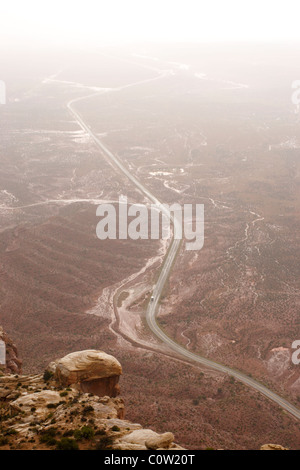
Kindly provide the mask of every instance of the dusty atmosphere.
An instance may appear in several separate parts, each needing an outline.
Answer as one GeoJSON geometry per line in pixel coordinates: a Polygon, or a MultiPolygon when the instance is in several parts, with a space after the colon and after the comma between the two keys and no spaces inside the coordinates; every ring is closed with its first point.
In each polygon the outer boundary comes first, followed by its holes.
{"type": "Polygon", "coordinates": [[[180,444],[193,448],[253,448],[271,440],[296,449],[300,440],[298,422],[259,393],[228,376],[195,364],[175,354],[149,331],[145,313],[171,241],[160,240],[99,240],[96,236],[96,207],[105,201],[117,205],[119,196],[126,195],[129,201],[148,204],[147,198],[113,165],[70,111],[67,104],[71,102],[97,138],[160,200],[167,203],[202,203],[205,208],[205,242],[202,251],[186,251],[183,242],[160,300],[158,322],[164,332],[188,350],[242,372],[258,380],[297,407],[300,394],[299,368],[291,362],[292,343],[299,335],[299,239],[299,167],[300,125],[289,98],[290,82],[297,72],[287,53],[298,54],[294,49],[274,49],[270,46],[228,49],[224,46],[156,46],[144,48],[107,48],[89,52],[34,53],[24,62],[20,56],[1,55],[10,87],[8,104],[1,108],[0,277],[1,324],[17,344],[25,373],[40,373],[52,359],[76,350],[99,348],[120,357],[125,373],[121,380],[123,399],[129,404],[127,416],[159,432],[171,430],[180,444]],[[289,68],[284,71],[277,64],[279,55],[289,68]]]}

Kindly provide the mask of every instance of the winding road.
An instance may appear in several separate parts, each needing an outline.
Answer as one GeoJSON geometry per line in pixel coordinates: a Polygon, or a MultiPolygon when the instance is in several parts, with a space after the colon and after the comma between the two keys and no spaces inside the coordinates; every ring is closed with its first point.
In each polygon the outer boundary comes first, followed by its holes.
{"type": "MultiPolygon", "coordinates": [[[[286,400],[270,390],[265,386],[252,378],[240,372],[189,351],[166,335],[159,325],[156,320],[156,315],[162,293],[171,271],[173,263],[179,251],[181,244],[181,240],[173,238],[163,264],[159,277],[152,294],[153,300],[149,302],[146,314],[146,318],[148,326],[155,335],[158,338],[174,352],[193,363],[200,364],[207,367],[232,376],[243,383],[261,393],[299,420],[300,418],[300,410],[286,400]]],[[[157,77],[114,89],[101,91],[73,99],[67,103],[67,107],[81,128],[89,135],[96,145],[112,164],[118,168],[136,187],[145,196],[163,212],[170,216],[163,205],[120,161],[99,139],[93,132],[74,108],[74,104],[94,96],[109,92],[116,91],[133,86],[151,81],[157,80],[165,76],[168,72],[164,72],[157,77]]],[[[176,224],[176,220],[171,217],[173,225],[176,224]]]]}

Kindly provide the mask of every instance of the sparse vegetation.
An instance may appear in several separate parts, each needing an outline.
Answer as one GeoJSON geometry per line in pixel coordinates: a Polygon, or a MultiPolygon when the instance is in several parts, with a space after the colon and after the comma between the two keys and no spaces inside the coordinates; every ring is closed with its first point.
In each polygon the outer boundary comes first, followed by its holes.
{"type": "Polygon", "coordinates": [[[44,381],[47,382],[53,377],[53,373],[50,371],[49,370],[45,370],[43,376],[44,381]]]}
{"type": "Polygon", "coordinates": [[[110,429],[115,432],[120,432],[120,428],[118,426],[115,425],[110,429]]]}
{"type": "Polygon", "coordinates": [[[81,440],[85,439],[86,440],[90,440],[94,438],[95,433],[94,429],[88,426],[83,426],[82,428],[74,431],[74,438],[77,440],[81,440]]]}
{"type": "Polygon", "coordinates": [[[68,450],[72,451],[75,450],[79,450],[78,444],[75,439],[70,438],[66,437],[62,437],[60,440],[60,441],[57,442],[56,447],[57,450],[68,450]]]}
{"type": "Polygon", "coordinates": [[[46,430],[41,431],[39,437],[39,442],[45,444],[50,447],[53,446],[55,446],[57,443],[57,439],[56,441],[55,437],[57,434],[57,429],[52,427],[53,428],[49,428],[46,430]]]}
{"type": "Polygon", "coordinates": [[[112,447],[114,440],[111,436],[106,436],[104,437],[103,437],[98,441],[96,446],[96,450],[110,450],[112,447]]]}

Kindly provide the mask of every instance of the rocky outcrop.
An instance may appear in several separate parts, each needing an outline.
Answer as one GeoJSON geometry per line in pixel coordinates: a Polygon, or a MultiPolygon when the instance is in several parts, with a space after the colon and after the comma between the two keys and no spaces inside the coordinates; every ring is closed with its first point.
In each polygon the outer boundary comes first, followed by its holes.
{"type": "Polygon", "coordinates": [[[77,384],[83,392],[101,396],[107,395],[111,397],[116,397],[119,393],[119,378],[122,373],[122,368],[120,363],[112,356],[98,350],[84,350],[86,351],[75,352],[68,355],[49,364],[47,370],[54,374],[55,379],[57,383],[63,386],[73,385],[77,384]]]}
{"type": "Polygon", "coordinates": [[[280,446],[282,445],[274,444],[266,444],[261,446],[260,450],[288,450],[290,449],[280,446]]]}
{"type": "MultiPolygon", "coordinates": [[[[169,432],[163,434],[159,434],[149,429],[140,429],[132,432],[119,439],[116,445],[116,449],[123,450],[130,448],[132,450],[164,450],[172,448],[175,446],[174,441],[174,435],[169,432]]],[[[177,450],[180,447],[176,446],[177,450]]]]}
{"type": "Polygon", "coordinates": [[[166,449],[170,448],[170,447],[174,441],[174,436],[171,432],[167,432],[165,433],[160,435],[158,434],[149,438],[145,441],[146,448],[149,449],[153,450],[162,449],[166,449]]]}
{"type": "MultiPolygon", "coordinates": [[[[73,449],[122,450],[183,450],[174,441],[174,435],[170,432],[158,433],[150,429],[144,429],[141,425],[124,419],[125,409],[123,399],[105,394],[99,397],[99,390],[109,390],[111,379],[118,380],[122,370],[121,366],[115,358],[101,351],[89,350],[70,354],[50,364],[45,374],[35,375],[0,375],[0,449],[56,449],[69,450],[73,449]],[[91,391],[95,385],[96,394],[91,391]]],[[[272,444],[264,444],[260,450],[288,450],[282,446],[272,444]]]]}
{"type": "Polygon", "coordinates": [[[3,341],[5,345],[6,353],[6,361],[5,359],[6,364],[1,366],[0,365],[0,369],[4,371],[6,373],[16,374],[20,374],[21,370],[22,362],[18,355],[17,347],[15,345],[9,337],[4,331],[2,327],[0,325],[0,341],[3,341]]]}
{"type": "Polygon", "coordinates": [[[101,351],[88,350],[70,354],[50,364],[45,374],[26,376],[9,375],[0,377],[0,419],[2,426],[0,433],[0,449],[12,448],[21,449],[96,449],[100,450],[111,449],[129,450],[134,449],[140,450],[153,449],[181,449],[174,441],[174,435],[170,433],[159,434],[149,429],[143,429],[140,424],[132,423],[124,419],[124,404],[122,399],[107,395],[99,396],[101,388],[107,390],[116,385],[122,370],[120,363],[113,357],[101,351]],[[97,394],[91,393],[94,386],[97,394]]]}

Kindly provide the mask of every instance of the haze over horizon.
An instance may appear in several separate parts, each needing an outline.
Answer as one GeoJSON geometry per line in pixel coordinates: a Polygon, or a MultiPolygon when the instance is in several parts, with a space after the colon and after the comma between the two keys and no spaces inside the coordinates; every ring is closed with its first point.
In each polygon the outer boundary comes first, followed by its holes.
{"type": "Polygon", "coordinates": [[[88,0],[84,3],[69,0],[61,1],[55,0],[48,2],[12,0],[1,6],[0,15],[0,42],[5,45],[27,44],[52,45],[100,45],[139,41],[168,42],[211,42],[228,41],[247,42],[300,41],[300,33],[298,16],[299,4],[296,0],[276,1],[266,0],[262,2],[258,0],[247,1],[230,0],[226,2],[219,0],[206,1],[189,0],[185,3],[181,0],[147,1],[129,0],[125,2],[120,0],[102,1],[88,0]]]}
{"type": "Polygon", "coordinates": [[[0,6],[0,450],[59,450],[154,451],[150,456],[165,454],[184,458],[199,450],[300,450],[300,210],[300,55],[299,0],[206,0],[145,0],[27,1],[13,0],[0,6]]]}

